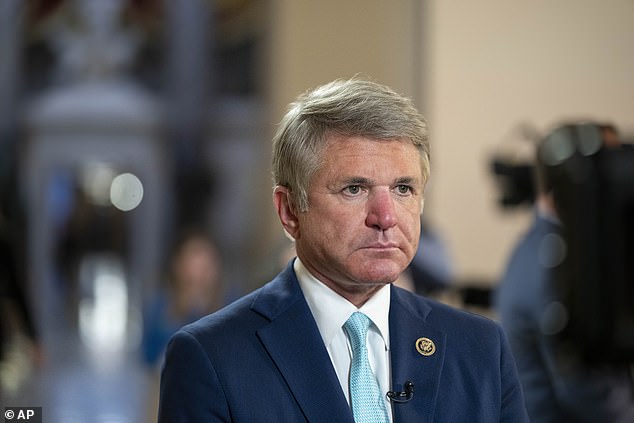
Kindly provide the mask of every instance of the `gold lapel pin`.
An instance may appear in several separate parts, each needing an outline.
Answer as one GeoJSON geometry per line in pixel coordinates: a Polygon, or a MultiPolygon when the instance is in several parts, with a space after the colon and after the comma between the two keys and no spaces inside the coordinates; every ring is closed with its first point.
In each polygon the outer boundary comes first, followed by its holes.
{"type": "Polygon", "coordinates": [[[421,337],[415,343],[417,351],[424,356],[430,356],[435,353],[436,349],[434,342],[430,339],[425,337],[421,337]]]}

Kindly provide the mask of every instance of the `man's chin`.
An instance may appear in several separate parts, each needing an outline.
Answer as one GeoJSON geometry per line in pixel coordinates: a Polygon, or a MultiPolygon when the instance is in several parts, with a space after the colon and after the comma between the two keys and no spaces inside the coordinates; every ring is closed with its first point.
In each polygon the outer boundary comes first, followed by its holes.
{"type": "Polygon", "coordinates": [[[378,285],[391,283],[397,280],[404,269],[405,268],[401,265],[392,261],[379,261],[373,260],[371,263],[364,266],[359,270],[359,279],[364,281],[365,283],[378,285]]]}

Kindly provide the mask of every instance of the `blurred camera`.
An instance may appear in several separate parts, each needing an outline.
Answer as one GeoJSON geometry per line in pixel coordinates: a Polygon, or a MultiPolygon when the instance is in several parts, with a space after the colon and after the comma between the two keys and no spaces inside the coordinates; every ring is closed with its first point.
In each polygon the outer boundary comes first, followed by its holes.
{"type": "Polygon", "coordinates": [[[615,143],[610,137],[610,127],[589,123],[562,126],[549,133],[538,146],[538,165],[548,187],[552,192],[559,217],[561,221],[566,254],[562,262],[555,270],[555,280],[563,312],[563,321],[559,335],[562,341],[573,347],[588,361],[613,362],[634,362],[634,149],[632,145],[615,143]]]}

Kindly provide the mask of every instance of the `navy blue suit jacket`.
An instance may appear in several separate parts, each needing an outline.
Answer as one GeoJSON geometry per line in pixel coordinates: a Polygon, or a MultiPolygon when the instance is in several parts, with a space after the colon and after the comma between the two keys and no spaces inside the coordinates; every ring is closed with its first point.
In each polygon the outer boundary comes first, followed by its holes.
{"type": "MultiPolygon", "coordinates": [[[[170,341],[162,373],[159,418],[160,423],[209,422],[294,422],[353,423],[353,417],[313,317],[300,288],[291,264],[268,284],[219,311],[181,329],[170,341]]],[[[402,390],[405,381],[414,383],[414,397],[406,403],[393,405],[394,422],[503,422],[516,423],[528,421],[513,359],[502,331],[494,321],[440,304],[392,286],[389,317],[393,390],[402,390]],[[416,341],[423,336],[432,340],[437,350],[427,357],[417,352],[416,341]]]]}

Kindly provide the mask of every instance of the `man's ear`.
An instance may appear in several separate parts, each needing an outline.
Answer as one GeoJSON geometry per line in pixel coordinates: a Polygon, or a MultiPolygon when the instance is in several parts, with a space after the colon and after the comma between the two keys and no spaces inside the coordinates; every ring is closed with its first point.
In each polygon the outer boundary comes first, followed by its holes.
{"type": "Polygon", "coordinates": [[[274,188],[273,197],[273,201],[281,223],[284,229],[293,239],[297,239],[299,236],[299,222],[297,216],[297,210],[291,196],[290,190],[286,187],[278,185],[274,188]]]}

